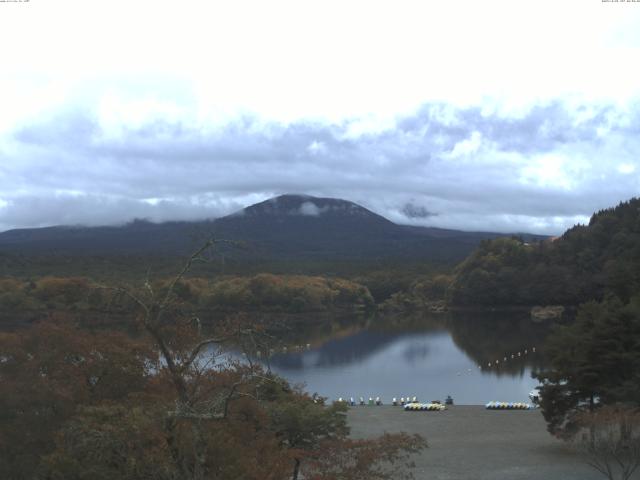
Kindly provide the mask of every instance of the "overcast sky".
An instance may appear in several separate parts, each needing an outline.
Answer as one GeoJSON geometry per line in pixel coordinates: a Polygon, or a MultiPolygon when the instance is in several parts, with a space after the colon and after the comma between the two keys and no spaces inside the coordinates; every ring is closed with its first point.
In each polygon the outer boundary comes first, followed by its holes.
{"type": "Polygon", "coordinates": [[[0,4],[0,229],[65,224],[116,224],[143,217],[156,221],[217,217],[277,194],[294,192],[353,200],[397,222],[475,230],[516,231],[557,234],[576,223],[587,222],[590,213],[640,194],[640,3],[595,0],[406,2],[346,1],[164,2],[33,0],[0,4]]]}

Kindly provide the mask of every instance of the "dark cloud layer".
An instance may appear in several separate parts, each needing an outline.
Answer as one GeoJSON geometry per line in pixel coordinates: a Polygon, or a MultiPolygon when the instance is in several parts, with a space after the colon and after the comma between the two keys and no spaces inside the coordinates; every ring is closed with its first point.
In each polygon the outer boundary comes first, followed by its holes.
{"type": "Polygon", "coordinates": [[[457,108],[444,104],[427,104],[414,114],[397,120],[394,126],[362,131],[357,120],[336,124],[301,122],[284,125],[247,117],[216,128],[197,127],[188,122],[157,118],[135,126],[123,125],[114,133],[88,110],[68,111],[20,128],[0,140],[0,228],[69,224],[116,224],[143,217],[158,221],[216,217],[276,194],[292,192],[345,198],[359,203],[398,222],[474,230],[526,231],[556,234],[597,210],[637,194],[639,186],[640,107],[622,109],[613,105],[568,106],[560,101],[534,107],[519,116],[488,112],[480,108],[457,108]]]}

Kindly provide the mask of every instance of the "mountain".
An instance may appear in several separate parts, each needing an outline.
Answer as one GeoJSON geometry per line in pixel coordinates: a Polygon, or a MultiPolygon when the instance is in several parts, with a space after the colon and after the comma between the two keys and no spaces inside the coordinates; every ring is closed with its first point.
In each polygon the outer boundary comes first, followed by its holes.
{"type": "Polygon", "coordinates": [[[195,222],[170,222],[157,224],[139,220],[123,226],[107,227],[55,227],[12,230],[0,234],[0,253],[79,255],[138,255],[142,254],[183,255],[191,251],[210,236],[243,242],[246,248],[241,252],[229,251],[229,255],[247,259],[261,259],[368,260],[389,259],[455,261],[463,259],[483,239],[501,236],[495,233],[481,233],[398,225],[361,206],[346,200],[298,195],[283,195],[250,206],[231,215],[214,220],[195,222]]]}
{"type": "Polygon", "coordinates": [[[137,220],[123,226],[86,227],[82,226],[61,226],[11,230],[0,234],[0,253],[45,254],[53,253],[58,254],[86,255],[158,253],[163,254],[184,253],[189,244],[188,235],[195,228],[201,228],[213,222],[170,222],[157,224],[142,220],[137,220]]]}
{"type": "Polygon", "coordinates": [[[406,237],[394,223],[352,202],[330,198],[321,198],[297,195],[283,195],[248,207],[235,214],[217,220],[214,224],[215,232],[221,237],[248,241],[261,252],[289,256],[335,256],[340,258],[367,255],[394,256],[394,248],[399,248],[406,237]]]}

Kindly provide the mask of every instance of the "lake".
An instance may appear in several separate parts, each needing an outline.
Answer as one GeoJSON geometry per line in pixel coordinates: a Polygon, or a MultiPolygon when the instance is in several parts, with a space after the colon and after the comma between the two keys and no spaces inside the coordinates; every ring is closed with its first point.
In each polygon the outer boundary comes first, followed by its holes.
{"type": "Polygon", "coordinates": [[[468,312],[457,314],[421,315],[406,317],[383,317],[347,322],[343,319],[316,330],[306,338],[297,337],[298,345],[288,342],[287,346],[278,347],[265,363],[275,372],[294,383],[304,383],[308,392],[315,392],[332,400],[339,398],[380,397],[384,403],[390,403],[393,397],[417,396],[420,401],[443,400],[450,394],[457,404],[483,404],[492,400],[516,402],[529,401],[528,393],[539,383],[530,377],[532,371],[545,365],[540,351],[549,328],[530,321],[526,313],[478,313],[468,312]]]}

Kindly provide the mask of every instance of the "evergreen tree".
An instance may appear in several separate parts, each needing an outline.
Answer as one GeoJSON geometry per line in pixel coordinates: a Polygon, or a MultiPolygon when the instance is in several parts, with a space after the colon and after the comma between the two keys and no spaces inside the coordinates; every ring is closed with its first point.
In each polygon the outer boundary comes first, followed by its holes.
{"type": "Polygon", "coordinates": [[[551,368],[535,375],[543,384],[541,395],[542,408],[550,432],[559,436],[571,436],[577,429],[576,417],[584,410],[591,411],[601,405],[623,404],[640,405],[640,296],[625,304],[615,296],[608,296],[600,303],[592,301],[581,306],[576,321],[572,325],[557,327],[549,339],[546,348],[551,368]]]}

